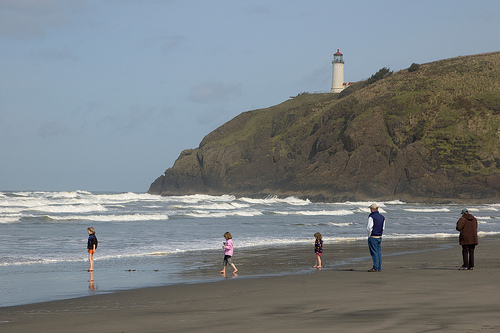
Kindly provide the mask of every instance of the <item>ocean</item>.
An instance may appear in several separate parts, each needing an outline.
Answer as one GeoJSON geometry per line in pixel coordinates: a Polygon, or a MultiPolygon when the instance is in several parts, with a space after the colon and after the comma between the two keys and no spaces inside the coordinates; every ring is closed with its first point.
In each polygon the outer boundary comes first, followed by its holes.
{"type": "MultiPolygon", "coordinates": [[[[0,192],[0,296],[0,307],[71,298],[144,287],[222,280],[218,273],[222,266],[224,233],[228,231],[232,233],[235,249],[234,261],[239,270],[239,278],[278,274],[293,274],[311,271],[314,263],[314,232],[323,234],[325,252],[324,261],[325,269],[334,269],[340,265],[369,258],[366,242],[366,222],[371,202],[316,203],[292,197],[286,198],[269,197],[260,199],[240,198],[229,195],[218,196],[200,195],[164,197],[139,193],[93,193],[85,191],[61,192],[0,192]],[[87,230],[90,226],[95,228],[99,244],[95,258],[95,271],[92,277],[88,271],[87,230]],[[295,252],[305,252],[312,254],[305,260],[295,252]],[[358,248],[363,251],[349,250],[358,248]]],[[[458,244],[455,226],[463,206],[452,204],[412,204],[399,201],[376,202],[387,221],[383,246],[389,242],[406,242],[409,251],[416,251],[422,240],[439,245],[458,244]]],[[[481,237],[500,234],[500,204],[476,205],[466,206],[478,220],[481,237]]]]}

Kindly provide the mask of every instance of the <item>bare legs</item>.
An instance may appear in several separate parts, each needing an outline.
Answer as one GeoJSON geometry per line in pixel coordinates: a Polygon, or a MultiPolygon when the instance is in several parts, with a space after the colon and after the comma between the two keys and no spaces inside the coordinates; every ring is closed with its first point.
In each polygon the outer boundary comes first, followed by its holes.
{"type": "MultiPolygon", "coordinates": [[[[235,263],[232,263],[230,264],[233,269],[233,274],[237,275],[238,270],[234,264],[235,263]]],[[[226,276],[226,267],[228,267],[224,265],[222,270],[220,272],[221,275],[226,276]]]]}
{"type": "Polygon", "coordinates": [[[318,254],[316,254],[316,264],[312,267],[319,269],[321,269],[322,264],[321,263],[321,256],[318,254]]]}
{"type": "Polygon", "coordinates": [[[89,252],[89,255],[90,269],[87,271],[92,272],[94,270],[94,266],[93,253],[91,252],[89,252]]]}

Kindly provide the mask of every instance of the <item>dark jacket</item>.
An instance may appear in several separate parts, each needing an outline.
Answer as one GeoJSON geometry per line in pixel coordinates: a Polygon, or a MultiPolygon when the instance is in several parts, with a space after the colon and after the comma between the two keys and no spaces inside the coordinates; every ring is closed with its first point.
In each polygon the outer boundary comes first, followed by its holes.
{"type": "Polygon", "coordinates": [[[315,243],[315,253],[322,253],[323,241],[324,240],[316,240],[315,243]]]}
{"type": "Polygon", "coordinates": [[[95,234],[91,234],[90,236],[89,234],[88,240],[87,249],[92,250],[94,248],[93,245],[95,245],[95,249],[96,247],[97,249],[98,242],[97,238],[95,234]]]}
{"type": "Polygon", "coordinates": [[[468,213],[464,213],[461,218],[457,221],[456,230],[460,231],[459,240],[459,245],[473,245],[478,244],[477,226],[477,222],[476,218],[472,215],[468,213]]]}

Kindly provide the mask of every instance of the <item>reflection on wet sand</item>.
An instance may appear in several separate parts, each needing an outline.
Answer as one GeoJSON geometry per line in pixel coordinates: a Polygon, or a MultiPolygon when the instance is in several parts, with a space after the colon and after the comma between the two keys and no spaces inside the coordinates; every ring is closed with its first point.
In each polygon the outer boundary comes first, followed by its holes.
{"type": "Polygon", "coordinates": [[[89,290],[94,291],[92,290],[97,290],[97,285],[95,284],[94,275],[94,271],[92,271],[94,270],[90,271],[90,278],[88,282],[89,282],[89,290]]]}

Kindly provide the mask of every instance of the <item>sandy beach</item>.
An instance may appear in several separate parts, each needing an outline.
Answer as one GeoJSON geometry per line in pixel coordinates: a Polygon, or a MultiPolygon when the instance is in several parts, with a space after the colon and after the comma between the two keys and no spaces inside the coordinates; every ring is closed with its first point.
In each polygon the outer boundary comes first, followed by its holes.
{"type": "MultiPolygon", "coordinates": [[[[500,244],[497,237],[481,238],[476,251],[476,268],[472,271],[459,271],[461,249],[455,240],[449,240],[449,246],[430,251],[406,251],[402,249],[404,242],[384,242],[383,272],[367,273],[372,261],[366,257],[359,262],[327,267],[320,271],[311,270],[303,274],[245,278],[243,264],[238,276],[214,282],[139,289],[67,300],[11,307],[0,308],[0,332],[264,332],[432,332],[500,332],[500,302],[500,288],[498,281],[500,274],[500,244]]],[[[364,249],[359,244],[355,247],[358,251],[364,249]]]]}

